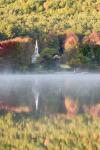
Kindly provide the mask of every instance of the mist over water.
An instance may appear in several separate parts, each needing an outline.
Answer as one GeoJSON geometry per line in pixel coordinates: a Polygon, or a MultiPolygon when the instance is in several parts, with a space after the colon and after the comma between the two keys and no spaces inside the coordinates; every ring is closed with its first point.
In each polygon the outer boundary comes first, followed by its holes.
{"type": "Polygon", "coordinates": [[[52,112],[57,112],[62,111],[65,97],[69,97],[74,100],[78,100],[79,101],[81,105],[86,104],[86,105],[95,104],[100,102],[100,75],[98,74],[84,73],[53,73],[51,74],[28,74],[24,75],[20,74],[13,75],[15,74],[6,74],[0,75],[0,102],[2,102],[6,103],[10,105],[19,106],[28,106],[32,108],[33,110],[38,111],[43,111],[47,109],[52,112]]]}

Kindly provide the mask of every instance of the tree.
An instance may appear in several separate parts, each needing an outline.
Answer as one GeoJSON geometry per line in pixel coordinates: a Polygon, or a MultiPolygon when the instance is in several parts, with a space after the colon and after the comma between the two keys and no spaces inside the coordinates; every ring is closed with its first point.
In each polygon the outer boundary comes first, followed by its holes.
{"type": "Polygon", "coordinates": [[[54,57],[59,55],[59,53],[56,49],[50,48],[45,48],[41,51],[40,56],[37,61],[37,63],[41,64],[43,67],[43,68],[48,69],[52,69],[56,67],[57,67],[57,59],[56,58],[58,57],[54,57]]]}
{"type": "Polygon", "coordinates": [[[57,50],[58,52],[60,48],[59,41],[58,37],[56,35],[52,35],[50,36],[49,37],[48,42],[48,46],[49,48],[53,48],[57,50]]]}
{"type": "Polygon", "coordinates": [[[64,58],[63,56],[65,63],[67,62],[68,64],[69,62],[70,61],[73,59],[76,59],[78,54],[78,50],[79,42],[78,38],[74,32],[70,32],[68,30],[65,34],[64,49],[64,58]]]}

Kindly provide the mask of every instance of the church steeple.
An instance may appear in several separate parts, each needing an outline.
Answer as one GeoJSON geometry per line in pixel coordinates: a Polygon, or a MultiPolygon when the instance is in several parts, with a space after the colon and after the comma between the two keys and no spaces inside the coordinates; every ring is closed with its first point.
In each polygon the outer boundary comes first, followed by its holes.
{"type": "Polygon", "coordinates": [[[35,63],[37,58],[38,56],[39,58],[39,52],[38,41],[36,39],[35,50],[32,56],[32,63],[35,63]]]}
{"type": "Polygon", "coordinates": [[[39,54],[38,43],[36,39],[35,50],[35,54],[39,54]]]}

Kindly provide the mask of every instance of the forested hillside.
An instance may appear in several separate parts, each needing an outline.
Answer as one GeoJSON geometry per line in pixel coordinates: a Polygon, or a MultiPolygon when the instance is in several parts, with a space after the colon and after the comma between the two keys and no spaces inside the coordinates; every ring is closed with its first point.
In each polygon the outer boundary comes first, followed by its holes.
{"type": "Polygon", "coordinates": [[[42,34],[46,34],[51,31],[54,32],[61,33],[65,31],[67,29],[69,29],[78,33],[88,34],[89,33],[93,31],[100,31],[100,1],[98,0],[77,0],[79,1],[73,0],[0,0],[0,35],[1,33],[0,39],[5,38],[13,37],[21,35],[28,35],[33,36],[39,32],[42,34]]]}
{"type": "Polygon", "coordinates": [[[46,68],[50,63],[51,67],[55,65],[55,60],[54,62],[53,56],[57,54],[61,56],[60,63],[68,64],[72,66],[76,66],[82,64],[100,64],[100,8],[100,0],[76,0],[78,1],[72,0],[0,0],[0,40],[11,39],[18,37],[28,36],[32,38],[33,40],[38,39],[39,43],[40,53],[40,58],[37,60],[38,64],[45,64],[46,68]]]}

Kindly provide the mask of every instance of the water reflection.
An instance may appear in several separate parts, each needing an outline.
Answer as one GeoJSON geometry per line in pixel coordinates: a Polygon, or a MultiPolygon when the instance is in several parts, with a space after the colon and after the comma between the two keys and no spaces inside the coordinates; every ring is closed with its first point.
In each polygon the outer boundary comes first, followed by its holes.
{"type": "Polygon", "coordinates": [[[56,74],[36,75],[0,75],[0,109],[4,109],[19,112],[27,112],[31,111],[35,112],[36,111],[42,113],[46,113],[50,112],[51,113],[60,112],[64,111],[64,103],[65,97],[69,97],[74,100],[78,100],[81,106],[82,105],[88,105],[98,103],[100,102],[100,75],[98,74],[92,74],[72,73],[63,73],[65,74],[57,73],[59,74],[54,73],[56,74]]]}

